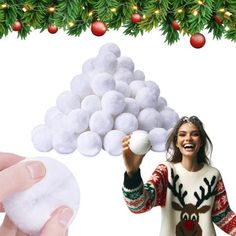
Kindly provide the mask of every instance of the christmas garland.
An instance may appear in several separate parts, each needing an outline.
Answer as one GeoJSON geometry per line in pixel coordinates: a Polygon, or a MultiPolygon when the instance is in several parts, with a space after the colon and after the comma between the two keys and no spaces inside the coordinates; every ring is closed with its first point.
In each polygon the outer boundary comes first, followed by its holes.
{"type": "Polygon", "coordinates": [[[168,45],[178,41],[180,34],[195,35],[201,36],[200,32],[205,29],[214,34],[212,38],[219,39],[223,37],[236,42],[236,0],[131,0],[127,1],[121,0],[90,0],[86,1],[80,0],[19,0],[15,1],[11,0],[0,0],[0,38],[7,36],[9,32],[16,31],[21,39],[25,39],[30,33],[32,29],[39,29],[41,32],[47,30],[51,33],[56,33],[59,28],[67,32],[68,35],[80,36],[82,32],[90,28],[93,34],[99,36],[103,35],[108,30],[117,30],[123,27],[125,35],[129,35],[136,36],[152,30],[158,28],[162,31],[168,45]]]}

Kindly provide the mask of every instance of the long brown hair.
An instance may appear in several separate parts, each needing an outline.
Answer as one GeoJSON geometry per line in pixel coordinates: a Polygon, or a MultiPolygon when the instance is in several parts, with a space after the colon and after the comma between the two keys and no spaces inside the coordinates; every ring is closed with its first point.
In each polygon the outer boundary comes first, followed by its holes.
{"type": "Polygon", "coordinates": [[[195,125],[198,129],[200,135],[201,143],[202,144],[197,154],[197,159],[198,163],[203,163],[210,164],[210,160],[207,155],[211,155],[213,149],[213,145],[211,141],[204,128],[203,124],[197,116],[190,116],[192,117],[183,116],[177,123],[173,129],[168,137],[166,144],[167,155],[167,159],[168,161],[176,163],[181,161],[182,159],[182,155],[176,145],[177,141],[177,137],[179,128],[183,125],[182,124],[190,122],[195,125]]]}

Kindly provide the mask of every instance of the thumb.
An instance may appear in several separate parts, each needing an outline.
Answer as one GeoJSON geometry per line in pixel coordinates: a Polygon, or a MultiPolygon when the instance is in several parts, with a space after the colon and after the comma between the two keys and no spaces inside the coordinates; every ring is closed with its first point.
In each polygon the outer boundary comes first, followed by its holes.
{"type": "Polygon", "coordinates": [[[13,193],[16,192],[22,191],[30,187],[44,177],[46,173],[46,169],[42,162],[36,161],[25,161],[16,164],[7,168],[0,172],[0,202],[13,193]]]}

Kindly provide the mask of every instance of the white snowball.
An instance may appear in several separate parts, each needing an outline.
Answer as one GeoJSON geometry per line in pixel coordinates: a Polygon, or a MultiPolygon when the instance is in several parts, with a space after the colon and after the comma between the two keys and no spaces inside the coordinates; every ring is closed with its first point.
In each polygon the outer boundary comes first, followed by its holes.
{"type": "Polygon", "coordinates": [[[90,71],[94,70],[94,64],[93,66],[94,58],[91,58],[87,60],[83,63],[82,68],[82,72],[85,73],[89,72],[90,71]]]}
{"type": "Polygon", "coordinates": [[[120,68],[126,68],[131,71],[133,72],[135,65],[134,67],[134,63],[132,59],[128,57],[124,56],[122,56],[118,58],[117,62],[117,66],[118,70],[120,68]]]}
{"type": "Polygon", "coordinates": [[[140,109],[138,104],[135,99],[127,97],[125,99],[125,107],[123,112],[131,113],[136,116],[138,116],[140,109]]]}
{"type": "Polygon", "coordinates": [[[117,130],[119,130],[127,134],[129,134],[136,130],[137,130],[138,126],[138,121],[136,117],[133,114],[129,113],[123,113],[119,115],[118,115],[115,120],[114,127],[117,130]]]}
{"type": "Polygon", "coordinates": [[[82,155],[91,157],[97,155],[101,150],[102,146],[102,142],[100,136],[96,133],[91,131],[87,131],[79,135],[77,142],[77,149],[82,155]]]}
{"type": "Polygon", "coordinates": [[[63,206],[67,206],[74,210],[74,214],[71,221],[73,221],[78,211],[80,202],[80,193],[78,184],[74,176],[66,166],[60,162],[50,158],[43,157],[27,158],[25,161],[39,161],[43,162],[46,168],[46,173],[45,177],[30,188],[26,190],[21,192],[15,193],[6,198],[3,202],[4,209],[6,213],[14,223],[18,227],[24,232],[28,234],[34,235],[38,234],[43,227],[45,223],[49,220],[51,214],[59,207],[63,206]]]}
{"type": "Polygon", "coordinates": [[[112,52],[106,51],[101,51],[94,60],[94,62],[93,62],[95,70],[99,71],[100,72],[104,72],[112,74],[116,71],[117,65],[117,58],[112,52]]]}
{"type": "Polygon", "coordinates": [[[68,114],[66,118],[67,126],[67,130],[72,133],[78,134],[83,132],[84,131],[88,128],[89,120],[89,115],[87,111],[82,109],[74,109],[68,114]]]}
{"type": "Polygon", "coordinates": [[[159,97],[158,100],[157,107],[156,108],[159,112],[165,109],[167,105],[167,102],[165,98],[161,97],[159,97]]]}
{"type": "Polygon", "coordinates": [[[71,84],[71,90],[74,94],[79,95],[79,96],[82,100],[85,96],[92,94],[92,89],[91,89],[89,81],[91,79],[85,74],[79,74],[72,79],[71,84]]]}
{"type": "Polygon", "coordinates": [[[86,96],[82,101],[81,104],[81,108],[87,111],[89,115],[90,115],[99,110],[101,110],[101,102],[99,97],[95,95],[88,95],[90,96],[86,96]]]}
{"type": "Polygon", "coordinates": [[[74,134],[67,131],[61,131],[59,132],[54,134],[53,137],[52,141],[53,147],[58,153],[64,154],[68,154],[72,153],[76,149],[77,141],[77,136],[74,134]]]}
{"type": "Polygon", "coordinates": [[[109,43],[105,44],[100,48],[99,53],[103,53],[104,51],[108,51],[112,53],[117,57],[120,57],[121,53],[120,49],[116,44],[112,43],[109,43]]]}
{"type": "Polygon", "coordinates": [[[95,132],[100,135],[104,135],[113,128],[113,118],[108,114],[103,111],[96,111],[95,113],[91,115],[89,122],[89,127],[91,131],[95,132]]]}
{"type": "Polygon", "coordinates": [[[44,119],[46,125],[50,126],[51,122],[53,122],[54,118],[57,117],[57,116],[62,114],[56,106],[52,107],[51,107],[46,111],[44,119]]]}
{"type": "Polygon", "coordinates": [[[115,72],[114,77],[114,79],[117,81],[122,81],[126,83],[127,84],[131,83],[133,81],[134,77],[132,72],[126,68],[120,68],[115,72]]]}
{"type": "Polygon", "coordinates": [[[131,93],[131,90],[127,83],[126,83],[122,81],[116,81],[116,83],[115,90],[121,93],[126,97],[129,97],[131,93]]]}
{"type": "Polygon", "coordinates": [[[165,129],[161,128],[153,128],[149,133],[149,139],[151,143],[152,148],[150,148],[154,151],[158,152],[162,152],[166,150],[165,146],[166,144],[168,133],[169,132],[165,129]]]}
{"type": "Polygon", "coordinates": [[[162,127],[168,130],[168,129],[173,128],[179,119],[179,115],[172,109],[168,107],[166,108],[160,112],[160,114],[162,121],[162,127]]]}
{"type": "Polygon", "coordinates": [[[146,87],[150,88],[157,97],[159,97],[160,93],[160,90],[158,85],[153,81],[147,81],[145,82],[146,86],[146,87]]]}
{"type": "Polygon", "coordinates": [[[122,154],[122,139],[125,135],[125,133],[119,130],[111,130],[105,135],[103,143],[104,147],[104,148],[110,155],[114,156],[118,156],[122,154]]]}
{"type": "Polygon", "coordinates": [[[143,88],[146,87],[145,82],[146,81],[137,80],[132,81],[129,85],[129,86],[131,90],[131,96],[134,97],[135,97],[138,91],[143,88]]]}
{"type": "Polygon", "coordinates": [[[148,133],[142,130],[136,130],[138,131],[134,131],[131,135],[131,137],[129,141],[129,147],[132,152],[138,155],[143,155],[147,153],[150,149],[151,148],[151,144],[148,135],[148,133]]]}
{"type": "Polygon", "coordinates": [[[114,116],[119,114],[122,112],[123,112],[125,105],[125,99],[124,95],[119,92],[113,90],[104,94],[101,100],[102,109],[109,114],[114,115],[114,116]]]}
{"type": "Polygon", "coordinates": [[[93,91],[96,95],[101,96],[105,93],[111,90],[115,89],[115,79],[114,81],[113,76],[107,73],[99,73],[91,82],[91,86],[93,91]]]}
{"type": "Polygon", "coordinates": [[[98,74],[100,74],[102,73],[96,70],[92,70],[85,73],[89,76],[88,77],[90,82],[90,86],[91,86],[91,82],[94,81],[92,80],[96,78],[98,74]]]}
{"type": "Polygon", "coordinates": [[[156,107],[158,103],[158,97],[151,88],[145,87],[141,89],[137,92],[135,98],[141,109],[144,108],[156,108],[156,107]]]}
{"type": "Polygon", "coordinates": [[[143,71],[139,70],[135,70],[133,74],[134,76],[134,80],[139,80],[144,81],[145,79],[145,75],[143,71]]]}
{"type": "Polygon", "coordinates": [[[76,95],[69,91],[64,91],[66,92],[61,93],[58,97],[56,101],[57,106],[59,110],[65,114],[67,114],[72,110],[78,108],[80,108],[80,97],[77,95],[76,95]]]}
{"type": "Polygon", "coordinates": [[[45,125],[40,125],[36,127],[32,130],[31,136],[32,142],[34,146],[38,151],[42,152],[46,152],[50,151],[53,147],[52,146],[52,133],[50,129],[45,125]]]}
{"type": "Polygon", "coordinates": [[[139,129],[144,130],[148,132],[152,129],[156,127],[161,127],[162,123],[162,118],[159,112],[157,111],[153,108],[147,108],[140,111],[138,118],[139,125],[139,129]]]}

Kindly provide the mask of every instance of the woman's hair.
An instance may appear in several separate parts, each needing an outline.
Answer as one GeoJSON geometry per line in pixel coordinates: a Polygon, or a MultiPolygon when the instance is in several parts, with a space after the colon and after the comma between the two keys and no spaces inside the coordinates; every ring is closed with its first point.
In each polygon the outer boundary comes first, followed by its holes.
{"type": "Polygon", "coordinates": [[[198,163],[203,163],[210,164],[210,160],[207,155],[211,155],[213,148],[212,142],[211,141],[204,128],[203,124],[199,119],[198,117],[194,116],[189,117],[185,116],[184,115],[177,123],[173,129],[170,133],[167,140],[166,145],[167,155],[167,159],[168,161],[176,163],[181,161],[182,159],[182,155],[180,151],[176,145],[179,128],[185,123],[190,123],[194,124],[197,128],[199,132],[201,142],[201,146],[197,154],[197,159],[198,163]]]}

